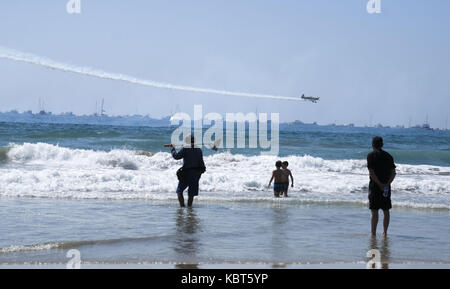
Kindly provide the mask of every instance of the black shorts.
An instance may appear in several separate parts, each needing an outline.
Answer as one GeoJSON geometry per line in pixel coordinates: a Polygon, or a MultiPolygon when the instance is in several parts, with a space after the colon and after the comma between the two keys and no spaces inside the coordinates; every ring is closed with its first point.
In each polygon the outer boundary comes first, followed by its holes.
{"type": "Polygon", "coordinates": [[[369,209],[372,210],[377,210],[381,209],[384,210],[388,210],[392,209],[391,197],[391,193],[390,191],[388,197],[384,197],[382,191],[378,189],[371,189],[373,190],[369,190],[369,197],[368,195],[369,201],[369,209]]]}
{"type": "Polygon", "coordinates": [[[280,193],[284,191],[284,184],[282,183],[275,183],[274,186],[274,192],[276,193],[280,193]]]}

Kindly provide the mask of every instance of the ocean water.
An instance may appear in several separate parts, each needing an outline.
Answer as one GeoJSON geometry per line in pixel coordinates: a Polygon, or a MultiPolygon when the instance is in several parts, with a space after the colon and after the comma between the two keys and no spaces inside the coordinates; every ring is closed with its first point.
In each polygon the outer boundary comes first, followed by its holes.
{"type": "Polygon", "coordinates": [[[108,264],[177,264],[181,263],[272,264],[279,267],[288,264],[325,263],[365,264],[367,251],[373,248],[380,249],[384,263],[450,263],[450,132],[414,129],[368,128],[287,124],[280,126],[280,156],[265,156],[255,149],[220,149],[217,153],[204,148],[207,170],[200,182],[200,195],[196,200],[193,209],[178,209],[175,191],[177,184],[175,173],[182,163],[174,160],[162,145],[169,142],[173,127],[160,127],[2,122],[0,128],[0,264],[63,264],[68,261],[66,254],[69,249],[79,249],[82,262],[108,264]],[[393,155],[397,165],[397,176],[393,186],[393,207],[389,239],[372,239],[369,235],[370,225],[367,204],[368,175],[365,158],[370,149],[371,138],[375,135],[384,136],[386,150],[393,155]],[[295,187],[290,189],[290,198],[276,199],[267,185],[277,159],[288,160],[295,179],[295,187]],[[152,152],[152,156],[136,153],[141,150],[152,152]]]}

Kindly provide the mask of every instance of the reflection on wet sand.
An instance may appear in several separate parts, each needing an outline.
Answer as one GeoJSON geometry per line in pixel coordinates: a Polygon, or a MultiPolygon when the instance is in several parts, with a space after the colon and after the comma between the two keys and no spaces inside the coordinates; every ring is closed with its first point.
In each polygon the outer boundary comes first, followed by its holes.
{"type": "MultiPolygon", "coordinates": [[[[287,236],[285,227],[288,221],[288,214],[287,209],[276,205],[272,207],[272,241],[271,247],[273,258],[274,262],[275,261],[281,260],[288,257],[285,252],[286,252],[287,244],[286,240],[287,236]]],[[[271,268],[282,268],[287,265],[283,263],[273,263],[271,268]]]]}
{"type": "Polygon", "coordinates": [[[283,269],[287,267],[287,264],[285,263],[273,263],[272,265],[272,269],[283,269]]]}
{"type": "Polygon", "coordinates": [[[199,269],[199,264],[193,263],[178,263],[175,265],[175,269],[199,269]]]}
{"type": "Polygon", "coordinates": [[[381,269],[389,269],[390,260],[391,254],[389,247],[390,247],[390,241],[389,237],[384,237],[379,240],[378,240],[376,236],[370,236],[369,250],[378,250],[379,254],[379,260],[381,264],[381,269]]]}
{"type": "Polygon", "coordinates": [[[175,237],[174,241],[173,248],[177,256],[179,256],[175,259],[183,263],[176,264],[176,268],[185,269],[194,269],[198,267],[198,264],[193,263],[189,263],[190,260],[197,260],[196,255],[198,251],[199,243],[198,237],[196,235],[199,230],[199,221],[196,213],[194,209],[190,208],[178,208],[175,218],[175,237]]]}

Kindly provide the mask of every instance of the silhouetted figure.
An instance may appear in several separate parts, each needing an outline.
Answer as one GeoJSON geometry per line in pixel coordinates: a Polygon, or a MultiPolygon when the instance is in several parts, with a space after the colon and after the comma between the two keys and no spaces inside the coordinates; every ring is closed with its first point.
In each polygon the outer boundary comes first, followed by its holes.
{"type": "Polygon", "coordinates": [[[272,172],[272,176],[271,178],[268,186],[270,187],[273,180],[275,180],[274,185],[274,196],[278,198],[280,195],[284,190],[284,186],[283,179],[284,173],[282,169],[281,170],[282,164],[282,162],[281,161],[277,161],[275,165],[277,169],[272,172]]]}
{"type": "Polygon", "coordinates": [[[383,227],[384,227],[383,235],[386,236],[390,220],[390,215],[389,211],[392,207],[391,200],[391,185],[396,175],[394,160],[390,154],[382,150],[383,144],[383,139],[378,136],[373,138],[372,145],[373,151],[367,155],[367,165],[370,173],[369,196],[369,207],[372,213],[371,220],[371,232],[373,236],[375,236],[378,222],[378,211],[382,208],[384,215],[383,227]]]}
{"type": "Polygon", "coordinates": [[[284,188],[283,187],[283,192],[279,195],[285,195],[285,197],[288,197],[289,181],[289,176],[291,180],[291,187],[294,187],[294,180],[292,174],[292,173],[288,168],[289,164],[288,161],[283,161],[282,164],[283,176],[282,180],[284,188]]]}
{"type": "Polygon", "coordinates": [[[171,152],[174,159],[178,160],[183,159],[182,171],[179,176],[179,183],[177,189],[178,199],[181,207],[185,206],[183,194],[184,190],[188,187],[188,206],[191,207],[195,196],[198,196],[199,186],[199,181],[201,176],[206,170],[203,158],[203,154],[201,149],[195,147],[195,140],[193,136],[189,136],[184,140],[190,145],[183,147],[178,153],[172,145],[171,152]]]}

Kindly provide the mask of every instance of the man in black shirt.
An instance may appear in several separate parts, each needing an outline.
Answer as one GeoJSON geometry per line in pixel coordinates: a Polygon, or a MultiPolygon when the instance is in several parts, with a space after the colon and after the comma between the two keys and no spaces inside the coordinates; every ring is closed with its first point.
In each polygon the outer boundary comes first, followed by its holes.
{"type": "Polygon", "coordinates": [[[378,213],[379,209],[382,209],[384,214],[384,219],[383,224],[384,230],[383,235],[386,236],[389,225],[390,217],[389,211],[392,207],[391,200],[391,185],[396,175],[394,160],[390,154],[382,150],[383,144],[383,139],[378,136],[373,138],[372,145],[373,151],[367,155],[367,165],[370,173],[369,196],[369,207],[372,213],[371,222],[371,228],[372,236],[375,236],[378,222],[378,213]]]}

